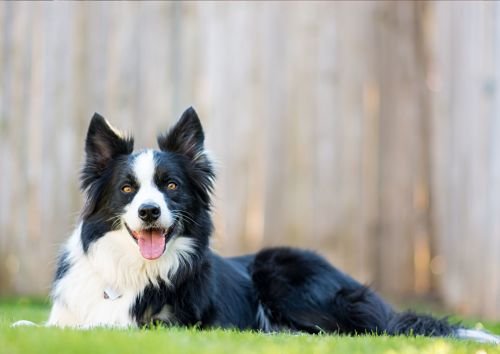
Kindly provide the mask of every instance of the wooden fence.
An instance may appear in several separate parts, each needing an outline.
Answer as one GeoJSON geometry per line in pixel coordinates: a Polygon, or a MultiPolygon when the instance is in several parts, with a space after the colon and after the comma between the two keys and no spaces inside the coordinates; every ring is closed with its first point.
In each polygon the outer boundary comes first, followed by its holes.
{"type": "Polygon", "coordinates": [[[83,152],[83,139],[90,116],[97,110],[120,128],[133,132],[139,147],[154,146],[155,135],[169,126],[188,105],[196,106],[207,132],[207,144],[218,160],[215,248],[225,255],[253,251],[265,245],[289,244],[319,250],[337,265],[392,298],[438,293],[452,310],[498,319],[500,312],[500,6],[493,2],[286,2],[45,3],[0,3],[0,294],[47,294],[56,251],[75,223],[81,203],[77,180],[83,152]]]}

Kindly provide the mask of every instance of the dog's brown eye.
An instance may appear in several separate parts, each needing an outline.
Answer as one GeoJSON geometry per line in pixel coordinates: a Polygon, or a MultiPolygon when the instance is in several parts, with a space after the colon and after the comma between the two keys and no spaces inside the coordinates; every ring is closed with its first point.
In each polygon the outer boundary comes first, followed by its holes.
{"type": "Polygon", "coordinates": [[[169,182],[167,185],[167,189],[170,190],[176,190],[177,188],[177,184],[173,182],[169,182]]]}
{"type": "Polygon", "coordinates": [[[126,194],[131,193],[134,191],[134,188],[131,186],[127,184],[123,186],[122,186],[121,190],[123,191],[121,192],[128,193],[126,194]]]}

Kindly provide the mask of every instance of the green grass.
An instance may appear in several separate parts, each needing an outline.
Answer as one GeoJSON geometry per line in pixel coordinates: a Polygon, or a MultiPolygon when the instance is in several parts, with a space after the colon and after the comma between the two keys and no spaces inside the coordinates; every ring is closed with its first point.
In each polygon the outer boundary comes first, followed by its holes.
{"type": "MultiPolygon", "coordinates": [[[[16,354],[39,353],[80,353],[84,354],[111,353],[138,353],[143,354],[166,353],[320,353],[390,353],[437,353],[441,354],[452,353],[500,353],[500,347],[464,341],[445,339],[374,336],[366,336],[350,337],[330,335],[297,335],[289,334],[269,335],[258,333],[221,330],[200,331],[195,329],[161,328],[146,330],[121,330],[99,329],[85,331],[38,327],[25,327],[11,328],[10,323],[23,319],[41,323],[47,318],[49,305],[45,302],[26,299],[15,299],[11,300],[0,300],[0,353],[16,354]]],[[[483,325],[491,331],[500,334],[500,323],[483,325]]],[[[468,324],[475,325],[470,320],[468,324]]]]}

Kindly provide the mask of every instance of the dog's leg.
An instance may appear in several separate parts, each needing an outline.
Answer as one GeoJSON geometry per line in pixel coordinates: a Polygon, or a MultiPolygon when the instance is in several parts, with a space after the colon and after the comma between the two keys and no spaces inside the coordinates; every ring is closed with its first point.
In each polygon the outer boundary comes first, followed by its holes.
{"type": "Polygon", "coordinates": [[[311,252],[287,248],[276,248],[265,250],[256,255],[254,263],[249,267],[259,302],[263,309],[259,314],[261,318],[263,312],[266,316],[267,328],[285,328],[315,333],[322,331],[349,334],[374,334],[444,336],[494,343],[500,342],[499,337],[486,332],[467,329],[451,324],[445,319],[440,319],[411,312],[397,313],[374,292],[333,267],[321,257],[311,252]]]}
{"type": "Polygon", "coordinates": [[[270,323],[272,328],[285,328],[313,333],[324,332],[330,332],[351,334],[358,333],[384,333],[394,311],[372,291],[356,282],[330,265],[324,259],[312,252],[288,248],[275,248],[265,250],[257,254],[250,270],[259,301],[270,323]]]}
{"type": "Polygon", "coordinates": [[[71,313],[67,307],[60,303],[56,300],[53,305],[50,313],[49,318],[46,324],[47,326],[68,327],[78,327],[78,321],[74,314],[71,313]]]}

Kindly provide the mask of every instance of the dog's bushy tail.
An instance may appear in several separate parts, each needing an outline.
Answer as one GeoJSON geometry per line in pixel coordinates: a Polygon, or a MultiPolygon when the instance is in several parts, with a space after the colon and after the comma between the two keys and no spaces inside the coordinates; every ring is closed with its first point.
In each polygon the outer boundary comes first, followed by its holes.
{"type": "Polygon", "coordinates": [[[347,334],[377,334],[396,335],[442,337],[448,337],[492,344],[500,344],[500,336],[488,332],[484,330],[468,329],[457,323],[452,323],[447,317],[439,318],[425,314],[419,314],[412,311],[396,312],[375,293],[367,287],[359,285],[352,287],[343,288],[336,293],[329,308],[329,314],[330,322],[335,322],[338,329],[336,332],[347,334]]]}
{"type": "Polygon", "coordinates": [[[417,335],[428,336],[451,337],[466,340],[470,340],[483,343],[500,344],[500,336],[488,332],[484,330],[468,329],[458,324],[450,323],[447,318],[437,318],[427,315],[418,314],[408,310],[407,312],[395,313],[388,324],[387,333],[391,335],[417,335]]]}

